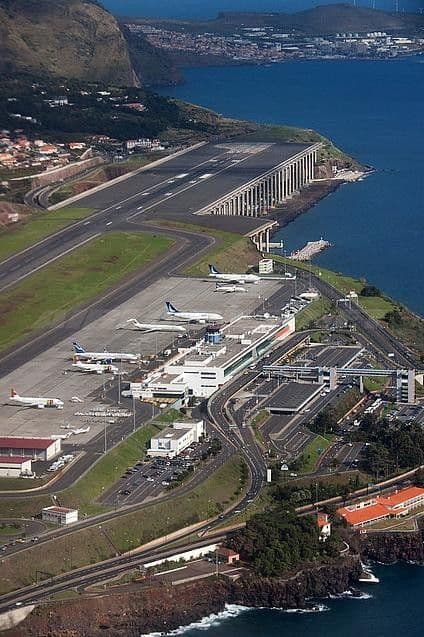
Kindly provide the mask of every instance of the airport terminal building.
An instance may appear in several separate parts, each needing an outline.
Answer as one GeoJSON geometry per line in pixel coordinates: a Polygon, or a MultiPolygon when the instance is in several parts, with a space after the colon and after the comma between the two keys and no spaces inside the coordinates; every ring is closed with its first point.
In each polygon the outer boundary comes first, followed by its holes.
{"type": "Polygon", "coordinates": [[[188,386],[189,394],[199,397],[209,397],[233,376],[247,366],[253,363],[274,345],[276,341],[285,339],[296,330],[293,317],[284,321],[276,317],[249,317],[239,318],[223,328],[212,326],[208,327],[204,340],[197,342],[195,346],[186,351],[181,351],[179,355],[165,367],[165,373],[174,375],[182,380],[188,386]]]}

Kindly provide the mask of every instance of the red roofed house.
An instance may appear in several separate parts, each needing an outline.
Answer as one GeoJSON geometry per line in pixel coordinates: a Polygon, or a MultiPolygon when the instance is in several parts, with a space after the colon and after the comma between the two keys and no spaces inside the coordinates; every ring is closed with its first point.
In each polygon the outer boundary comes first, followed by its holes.
{"type": "Polygon", "coordinates": [[[27,476],[32,475],[31,458],[27,457],[11,456],[0,456],[0,477],[20,477],[22,474],[27,476]]]}
{"type": "Polygon", "coordinates": [[[57,146],[49,144],[45,144],[45,145],[39,147],[39,153],[46,155],[49,155],[54,154],[58,152],[58,150],[57,146]]]}
{"type": "Polygon", "coordinates": [[[388,496],[377,496],[366,501],[364,501],[338,509],[337,512],[351,527],[362,527],[383,519],[403,517],[413,510],[424,505],[424,489],[417,487],[410,487],[396,492],[388,496]]]}
{"type": "Polygon", "coordinates": [[[56,506],[50,506],[42,509],[42,520],[59,524],[66,525],[78,521],[78,510],[64,507],[56,506]]]}
{"type": "Polygon", "coordinates": [[[318,513],[317,518],[317,525],[319,529],[319,540],[325,542],[331,534],[331,523],[328,519],[328,515],[324,513],[318,513]]]}
{"type": "Polygon", "coordinates": [[[238,553],[237,553],[231,549],[224,547],[218,547],[215,552],[217,560],[222,563],[229,564],[227,565],[232,565],[234,562],[239,561],[240,557],[238,553]]]}
{"type": "Polygon", "coordinates": [[[48,438],[30,438],[0,437],[0,456],[23,457],[29,457],[34,460],[49,460],[60,453],[61,449],[60,439],[55,440],[48,438]]]}

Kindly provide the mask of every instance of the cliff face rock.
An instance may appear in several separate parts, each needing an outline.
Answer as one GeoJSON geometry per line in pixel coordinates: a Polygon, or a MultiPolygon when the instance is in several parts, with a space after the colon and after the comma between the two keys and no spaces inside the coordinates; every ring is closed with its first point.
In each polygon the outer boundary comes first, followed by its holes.
{"type": "Polygon", "coordinates": [[[336,564],[303,570],[289,579],[267,579],[248,576],[233,583],[223,578],[204,580],[177,586],[166,585],[115,594],[111,593],[101,596],[56,603],[36,608],[28,618],[14,630],[7,633],[8,637],[96,637],[100,635],[107,637],[135,637],[155,631],[165,632],[191,623],[211,614],[221,612],[227,603],[236,603],[253,607],[303,607],[307,598],[324,596],[330,593],[340,593],[356,582],[360,569],[359,560],[347,558],[336,564]]]}
{"type": "Polygon", "coordinates": [[[298,608],[303,606],[308,598],[324,597],[330,594],[341,593],[357,582],[361,569],[359,560],[348,558],[339,563],[301,571],[289,579],[285,580],[256,578],[248,578],[237,581],[233,588],[231,602],[249,606],[256,606],[286,608],[298,608]]]}
{"type": "Polygon", "coordinates": [[[417,532],[393,533],[370,533],[361,535],[359,541],[359,548],[363,556],[369,559],[389,564],[398,561],[412,561],[424,564],[424,531],[415,531],[417,532]]]}
{"type": "Polygon", "coordinates": [[[57,76],[125,85],[133,85],[138,82],[133,69],[126,41],[114,17],[95,2],[88,0],[0,0],[0,72],[27,71],[37,74],[51,74],[57,76]]]}

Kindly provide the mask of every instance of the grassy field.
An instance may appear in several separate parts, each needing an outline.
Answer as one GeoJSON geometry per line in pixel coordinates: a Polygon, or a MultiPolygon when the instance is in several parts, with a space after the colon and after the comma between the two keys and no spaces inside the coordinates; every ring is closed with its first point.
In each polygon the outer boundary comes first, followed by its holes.
{"type": "Polygon", "coordinates": [[[0,352],[8,348],[30,334],[50,325],[65,316],[67,312],[97,296],[111,288],[127,276],[161,255],[170,248],[172,242],[169,238],[155,236],[145,233],[109,233],[106,237],[98,238],[32,275],[0,295],[0,352]]]}
{"type": "Polygon", "coordinates": [[[13,478],[0,478],[0,491],[17,490],[22,490],[33,489],[37,487],[41,486],[51,479],[51,475],[49,477],[37,479],[13,478]]]}
{"type": "Polygon", "coordinates": [[[319,299],[314,300],[298,313],[295,318],[296,330],[299,331],[308,328],[323,316],[331,311],[333,307],[331,302],[327,299],[323,297],[319,299]]]}
{"type": "Polygon", "coordinates": [[[236,500],[240,492],[239,486],[242,475],[242,464],[239,456],[234,456],[226,462],[211,476],[185,496],[177,496],[166,502],[147,505],[139,510],[89,529],[83,529],[64,537],[53,539],[47,546],[33,545],[27,550],[2,559],[2,577],[0,581],[0,594],[35,581],[37,569],[53,575],[114,556],[118,552],[124,552],[166,534],[215,515],[236,500]]]}
{"type": "MultiPolygon", "coordinates": [[[[276,255],[270,255],[276,261],[293,265],[301,269],[312,272],[336,288],[345,295],[350,291],[354,291],[359,295],[366,283],[364,280],[356,279],[352,277],[326,269],[320,266],[312,265],[308,263],[297,261],[276,255]]],[[[382,319],[386,313],[398,308],[399,304],[385,296],[370,297],[360,296],[358,302],[363,309],[374,318],[378,320],[382,319]]]]}
{"type": "Polygon", "coordinates": [[[306,473],[311,473],[314,469],[320,456],[332,442],[331,437],[324,437],[318,434],[312,441],[307,444],[302,453],[302,462],[298,472],[303,474],[306,473]]]}
{"type": "Polygon", "coordinates": [[[202,233],[215,238],[216,243],[208,250],[196,261],[185,269],[184,273],[189,276],[204,276],[209,273],[208,264],[212,263],[220,270],[241,272],[245,271],[251,266],[256,266],[259,258],[259,254],[250,239],[241,236],[237,234],[189,224],[174,222],[160,222],[164,227],[173,227],[202,233]]]}
{"type": "Polygon", "coordinates": [[[56,211],[44,212],[36,212],[23,224],[0,232],[0,262],[8,257],[25,249],[67,226],[92,214],[94,210],[90,208],[66,207],[56,211]]]}
{"type": "Polygon", "coordinates": [[[269,416],[268,411],[264,410],[260,410],[254,417],[251,421],[251,426],[255,436],[260,445],[265,446],[265,441],[262,434],[261,429],[261,425],[266,421],[269,416]]]}

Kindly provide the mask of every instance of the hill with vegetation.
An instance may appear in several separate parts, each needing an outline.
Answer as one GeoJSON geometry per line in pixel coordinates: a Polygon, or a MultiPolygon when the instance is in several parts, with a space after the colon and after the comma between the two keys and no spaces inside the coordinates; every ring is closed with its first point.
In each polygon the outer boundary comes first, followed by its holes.
{"type": "Polygon", "coordinates": [[[95,80],[103,82],[114,82],[121,85],[133,85],[137,82],[125,38],[115,18],[98,4],[90,0],[0,0],[0,72],[23,71],[87,80],[95,80]]]}
{"type": "Polygon", "coordinates": [[[93,0],[0,0],[0,73],[23,72],[115,84],[125,86],[150,83],[152,79],[172,81],[178,79],[166,55],[150,46],[144,38],[138,38],[136,43],[127,31],[121,28],[114,16],[93,0]]]}
{"type": "Polygon", "coordinates": [[[424,15],[394,13],[360,7],[355,7],[351,4],[337,4],[320,6],[291,14],[287,13],[233,12],[221,12],[215,19],[203,22],[162,20],[139,20],[143,22],[148,22],[187,31],[198,32],[208,31],[212,32],[231,33],[237,28],[262,27],[280,28],[285,32],[301,35],[328,35],[343,32],[358,32],[379,31],[394,32],[398,33],[405,32],[409,33],[424,30],[424,15]]]}

